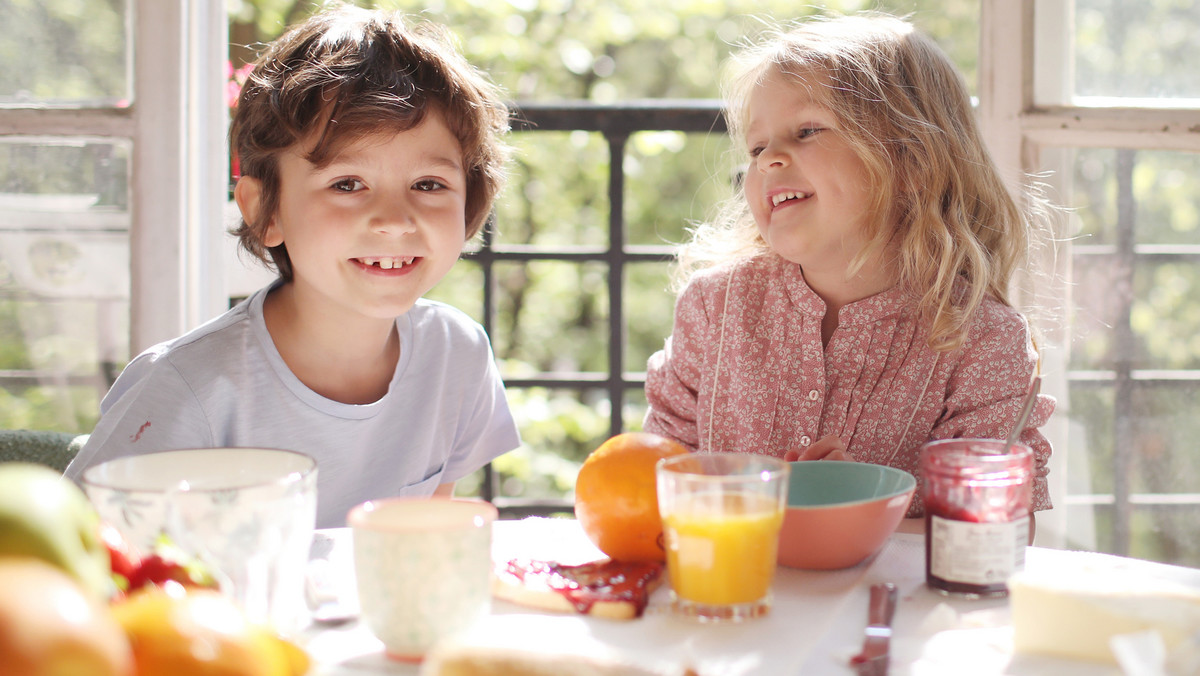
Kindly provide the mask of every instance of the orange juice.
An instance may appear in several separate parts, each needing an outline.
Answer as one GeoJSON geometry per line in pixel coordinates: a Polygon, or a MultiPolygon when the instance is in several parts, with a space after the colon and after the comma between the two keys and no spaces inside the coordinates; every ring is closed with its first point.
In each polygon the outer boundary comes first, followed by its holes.
{"type": "Polygon", "coordinates": [[[741,493],[725,493],[720,495],[704,494],[680,496],[669,513],[664,514],[664,529],[667,546],[668,573],[672,588],[679,598],[698,604],[721,605],[753,603],[766,598],[775,571],[779,532],[783,519],[783,511],[778,501],[767,496],[741,493]]]}

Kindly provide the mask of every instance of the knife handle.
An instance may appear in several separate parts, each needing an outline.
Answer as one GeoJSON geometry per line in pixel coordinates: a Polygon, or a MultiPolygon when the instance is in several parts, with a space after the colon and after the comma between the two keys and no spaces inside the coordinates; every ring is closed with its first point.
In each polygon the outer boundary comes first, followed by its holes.
{"type": "Polygon", "coordinates": [[[897,590],[895,585],[891,583],[876,583],[871,586],[868,616],[868,625],[873,626],[890,627],[895,613],[897,590]]]}

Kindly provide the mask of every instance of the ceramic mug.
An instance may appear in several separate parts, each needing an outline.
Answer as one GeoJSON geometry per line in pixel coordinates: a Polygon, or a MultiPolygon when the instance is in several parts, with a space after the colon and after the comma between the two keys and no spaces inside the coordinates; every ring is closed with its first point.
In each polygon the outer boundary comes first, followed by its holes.
{"type": "Polygon", "coordinates": [[[372,633],[384,644],[387,657],[404,661],[419,661],[438,640],[462,631],[490,612],[491,536],[497,509],[484,501],[433,497],[429,498],[394,498],[365,502],[351,510],[347,519],[353,535],[354,566],[363,620],[372,633]]]}

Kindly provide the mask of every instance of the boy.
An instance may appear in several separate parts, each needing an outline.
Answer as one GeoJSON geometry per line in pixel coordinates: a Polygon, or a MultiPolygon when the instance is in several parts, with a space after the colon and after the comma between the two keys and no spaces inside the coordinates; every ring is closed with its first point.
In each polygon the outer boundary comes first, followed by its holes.
{"type": "Polygon", "coordinates": [[[395,495],[451,494],[454,482],[520,443],[486,335],[480,326],[449,306],[421,299],[454,265],[465,242],[479,231],[502,184],[508,114],[497,89],[455,51],[442,30],[431,25],[408,26],[398,14],[343,7],[320,13],[280,37],[259,60],[240,95],[230,134],[242,171],[234,195],[243,218],[236,231],[241,247],[279,272],[279,279],[230,311],[183,336],[148,349],[129,364],[101,404],[102,418],[66,474],[77,479],[86,467],[122,455],[196,447],[266,447],[290,449],[312,455],[318,462],[318,528],[341,526],[350,507],[365,500],[395,495]]]}

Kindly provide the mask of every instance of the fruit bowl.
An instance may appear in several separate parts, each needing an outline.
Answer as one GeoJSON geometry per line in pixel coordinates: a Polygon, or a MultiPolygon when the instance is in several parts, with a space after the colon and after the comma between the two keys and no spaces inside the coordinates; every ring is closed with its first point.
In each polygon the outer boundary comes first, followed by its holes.
{"type": "Polygon", "coordinates": [[[903,519],[916,488],[916,480],[910,473],[895,468],[867,463],[822,460],[791,462],[788,503],[780,536],[778,562],[783,566],[813,570],[831,570],[854,566],[876,553],[903,519]]]}

